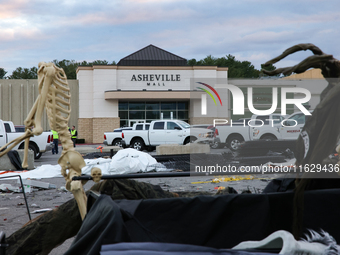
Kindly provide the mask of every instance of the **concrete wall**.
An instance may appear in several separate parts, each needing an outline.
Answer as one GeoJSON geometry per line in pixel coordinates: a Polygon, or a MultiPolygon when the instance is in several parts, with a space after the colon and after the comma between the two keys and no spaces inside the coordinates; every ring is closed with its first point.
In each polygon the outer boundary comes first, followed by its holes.
{"type": "MultiPolygon", "coordinates": [[[[33,105],[39,93],[38,88],[38,79],[31,79],[27,80],[21,79],[0,79],[0,119],[7,121],[12,121],[16,125],[23,125],[25,120],[33,105]]],[[[69,123],[69,126],[75,125],[78,129],[79,105],[79,91],[78,80],[67,80],[71,90],[71,115],[69,123]]],[[[46,131],[50,129],[47,117],[45,110],[42,119],[43,129],[46,131]]]]}

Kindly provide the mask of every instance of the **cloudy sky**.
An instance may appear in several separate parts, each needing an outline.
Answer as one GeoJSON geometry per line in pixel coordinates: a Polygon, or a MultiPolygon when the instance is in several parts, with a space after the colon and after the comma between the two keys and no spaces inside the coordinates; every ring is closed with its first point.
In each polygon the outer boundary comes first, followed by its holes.
{"type": "MultiPolygon", "coordinates": [[[[335,58],[340,59],[340,28],[340,0],[287,0],[283,1],[263,0],[113,0],[43,0],[0,0],[0,66],[10,74],[18,67],[34,67],[41,61],[63,60],[88,61],[101,60],[116,61],[150,44],[157,46],[187,59],[195,58],[199,60],[209,55],[220,57],[230,54],[235,56],[239,60],[248,60],[259,70],[260,64],[280,54],[287,48],[299,43],[313,43],[329,54],[333,54],[335,58]]],[[[275,66],[280,67],[296,64],[312,53],[302,52],[289,57],[275,66]]]]}

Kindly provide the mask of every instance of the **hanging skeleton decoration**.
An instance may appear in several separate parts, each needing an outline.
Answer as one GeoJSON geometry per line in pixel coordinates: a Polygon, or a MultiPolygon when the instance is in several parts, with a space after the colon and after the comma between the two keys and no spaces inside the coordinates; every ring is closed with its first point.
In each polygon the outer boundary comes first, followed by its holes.
{"type": "MultiPolygon", "coordinates": [[[[270,75],[283,74],[288,75],[292,73],[301,73],[311,68],[321,68],[322,74],[328,83],[328,85],[322,92],[320,96],[320,102],[313,111],[312,116],[308,118],[297,142],[296,159],[296,166],[305,166],[313,164],[322,164],[325,159],[333,152],[339,139],[340,131],[340,118],[338,118],[340,110],[340,61],[332,57],[332,55],[326,54],[313,44],[298,44],[286,50],[279,56],[265,63],[264,65],[274,64],[290,54],[303,50],[308,50],[312,51],[314,55],[307,58],[296,65],[291,67],[281,68],[271,71],[262,70],[264,73],[270,75]]],[[[304,191],[312,186],[321,186],[316,183],[321,182],[316,178],[329,178],[334,177],[337,179],[327,179],[328,184],[337,185],[333,181],[338,181],[339,176],[325,176],[324,173],[313,173],[309,172],[303,174],[301,180],[297,179],[294,200],[294,208],[295,206],[293,231],[296,238],[301,237],[303,216],[303,197],[304,191]]],[[[340,154],[340,145],[336,149],[340,154]]]]}
{"type": "Polygon", "coordinates": [[[27,158],[29,138],[35,135],[40,135],[43,131],[41,124],[43,111],[45,106],[49,122],[50,128],[58,132],[63,149],[61,156],[57,162],[61,167],[61,173],[64,177],[66,181],[66,188],[72,192],[77,202],[82,219],[84,219],[86,212],[86,203],[87,199],[81,181],[72,181],[73,176],[81,176],[81,169],[86,165],[82,157],[79,152],[75,151],[68,127],[68,123],[71,111],[70,102],[71,97],[66,75],[63,69],[57,67],[52,63],[39,62],[38,71],[39,95],[25,121],[25,133],[21,136],[7,144],[0,149],[8,147],[7,149],[0,153],[0,157],[6,153],[23,140],[25,140],[25,147],[23,163],[22,164],[23,168],[27,168],[27,158]]]}

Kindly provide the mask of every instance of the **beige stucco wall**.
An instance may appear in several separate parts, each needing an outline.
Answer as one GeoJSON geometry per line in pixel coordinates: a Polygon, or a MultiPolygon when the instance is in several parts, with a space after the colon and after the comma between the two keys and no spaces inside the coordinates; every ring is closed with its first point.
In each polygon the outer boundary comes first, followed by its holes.
{"type": "MultiPolygon", "coordinates": [[[[33,105],[38,95],[38,79],[30,79],[26,80],[22,79],[0,79],[0,119],[7,121],[12,121],[16,125],[23,125],[25,120],[33,105]]],[[[75,125],[78,129],[79,103],[79,88],[77,80],[67,80],[71,90],[71,115],[70,117],[69,126],[75,125]]],[[[50,129],[47,117],[45,110],[42,119],[43,125],[43,129],[46,131],[50,129]]]]}
{"type": "Polygon", "coordinates": [[[315,68],[317,69],[311,69],[299,74],[295,74],[285,77],[281,78],[287,80],[304,79],[324,79],[324,78],[321,72],[321,69],[315,68]]]}
{"type": "Polygon", "coordinates": [[[119,128],[120,126],[120,118],[79,118],[78,123],[79,128],[78,129],[78,138],[86,139],[85,140],[86,143],[103,143],[104,139],[104,132],[112,132],[115,128],[119,128]]]}

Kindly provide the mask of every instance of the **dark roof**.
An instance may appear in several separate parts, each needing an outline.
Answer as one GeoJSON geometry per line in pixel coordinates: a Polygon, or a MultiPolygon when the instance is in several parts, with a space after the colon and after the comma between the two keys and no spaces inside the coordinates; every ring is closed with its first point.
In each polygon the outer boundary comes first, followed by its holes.
{"type": "Polygon", "coordinates": [[[150,45],[145,47],[140,50],[135,52],[120,60],[117,65],[126,66],[186,66],[188,61],[184,58],[178,56],[162,49],[150,44],[150,45]]]}

